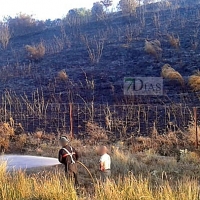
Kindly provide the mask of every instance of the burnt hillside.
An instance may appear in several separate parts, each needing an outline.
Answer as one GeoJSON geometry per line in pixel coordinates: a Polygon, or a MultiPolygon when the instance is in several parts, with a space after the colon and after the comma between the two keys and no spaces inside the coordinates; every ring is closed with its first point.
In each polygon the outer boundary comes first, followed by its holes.
{"type": "Polygon", "coordinates": [[[188,76],[192,75],[194,71],[199,69],[200,53],[200,46],[198,45],[200,37],[199,29],[200,23],[200,5],[197,6],[160,10],[156,8],[154,11],[138,9],[136,15],[129,15],[125,16],[120,13],[111,14],[101,21],[90,22],[78,25],[70,25],[66,23],[64,27],[57,26],[32,33],[11,38],[8,48],[0,51],[0,65],[1,69],[0,78],[0,90],[2,94],[6,91],[12,91],[18,95],[26,94],[28,98],[32,98],[32,93],[38,90],[43,93],[45,99],[51,102],[68,102],[69,98],[73,98],[73,102],[90,102],[116,104],[126,103],[131,102],[135,104],[163,104],[174,103],[198,104],[197,94],[193,93],[187,84],[187,78],[188,76]],[[154,76],[159,77],[161,73],[161,68],[167,62],[184,77],[186,81],[185,87],[183,87],[176,81],[164,80],[164,96],[154,97],[149,96],[127,97],[123,95],[123,78],[129,76],[136,76],[140,77],[154,76]],[[43,59],[35,62],[28,59],[25,45],[31,45],[40,43],[42,41],[46,48],[46,53],[43,59]],[[147,54],[144,50],[145,39],[152,40],[156,39],[161,42],[162,56],[158,59],[151,55],[147,54]],[[169,34],[174,36],[180,40],[180,48],[176,49],[170,45],[168,37],[169,34]],[[96,62],[92,63],[89,56],[87,46],[87,40],[89,49],[94,50],[97,60],[98,50],[101,55],[98,63],[96,62]],[[58,78],[58,71],[65,70],[68,76],[68,81],[63,81],[58,78]],[[65,41],[61,40],[64,33],[65,41]]]}

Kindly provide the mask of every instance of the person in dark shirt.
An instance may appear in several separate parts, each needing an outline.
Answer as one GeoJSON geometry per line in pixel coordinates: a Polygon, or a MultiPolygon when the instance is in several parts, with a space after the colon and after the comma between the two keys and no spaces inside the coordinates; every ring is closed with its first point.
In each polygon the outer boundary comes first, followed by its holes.
{"type": "Polygon", "coordinates": [[[63,136],[62,136],[59,141],[62,147],[59,151],[58,159],[60,163],[64,164],[65,166],[65,173],[68,179],[69,178],[74,178],[75,182],[75,185],[76,187],[79,183],[78,182],[78,175],[77,164],[76,162],[79,158],[78,152],[72,147],[69,145],[69,141],[67,137],[63,136]]]}

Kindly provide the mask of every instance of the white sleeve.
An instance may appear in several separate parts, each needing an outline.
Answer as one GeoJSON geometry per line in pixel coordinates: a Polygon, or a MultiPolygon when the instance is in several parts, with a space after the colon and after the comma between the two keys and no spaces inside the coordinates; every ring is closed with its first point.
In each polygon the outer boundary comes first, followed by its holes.
{"type": "Polygon", "coordinates": [[[101,156],[99,162],[104,162],[105,161],[104,156],[101,156]]]}

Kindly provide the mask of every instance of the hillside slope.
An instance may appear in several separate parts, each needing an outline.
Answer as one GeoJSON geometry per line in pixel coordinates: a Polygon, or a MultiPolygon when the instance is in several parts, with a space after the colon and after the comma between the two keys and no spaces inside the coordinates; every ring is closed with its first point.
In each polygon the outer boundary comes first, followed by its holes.
{"type": "Polygon", "coordinates": [[[119,14],[112,15],[107,19],[77,26],[73,26],[65,25],[65,33],[67,36],[67,41],[57,40],[61,38],[63,33],[60,26],[44,30],[44,31],[12,38],[7,50],[0,50],[0,62],[1,68],[0,91],[3,93],[10,90],[14,91],[18,96],[25,93],[31,98],[33,92],[37,90],[42,91],[46,99],[54,103],[55,99],[60,102],[68,102],[69,91],[73,91],[73,98],[75,102],[83,102],[83,98],[87,103],[93,100],[98,103],[107,103],[111,104],[116,103],[131,102],[136,104],[141,103],[162,104],[174,102],[179,103],[198,103],[196,96],[187,85],[183,89],[177,81],[164,80],[164,96],[154,97],[130,97],[128,98],[123,95],[123,79],[127,76],[135,76],[142,77],[153,76],[159,77],[161,73],[161,69],[164,64],[168,63],[184,77],[186,77],[186,83],[188,76],[192,75],[194,71],[199,69],[200,53],[200,49],[199,44],[194,50],[194,44],[198,43],[200,37],[199,32],[200,6],[196,6],[171,10],[159,10],[152,12],[148,12],[138,11],[137,15],[129,16],[123,16],[119,14]],[[46,47],[46,54],[43,59],[37,62],[33,62],[28,59],[24,46],[27,45],[36,44],[42,41],[46,47]],[[162,52],[162,58],[157,60],[154,56],[147,54],[144,50],[145,39],[152,40],[157,39],[161,42],[162,52]],[[97,52],[96,45],[103,45],[102,55],[99,62],[95,64],[91,63],[84,38],[88,39],[90,48],[97,52]],[[168,34],[179,37],[180,41],[180,47],[178,50],[171,46],[168,38],[168,34]],[[58,79],[57,75],[59,71],[64,69],[70,79],[66,82],[58,79]],[[182,97],[181,93],[189,93],[189,98],[182,97]]]}

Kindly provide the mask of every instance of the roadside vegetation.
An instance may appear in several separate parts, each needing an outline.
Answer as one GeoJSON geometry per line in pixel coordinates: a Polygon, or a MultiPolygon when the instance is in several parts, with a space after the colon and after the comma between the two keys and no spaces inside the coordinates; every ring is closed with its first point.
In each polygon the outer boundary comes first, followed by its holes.
{"type": "Polygon", "coordinates": [[[198,173],[199,169],[199,159],[190,152],[186,155],[182,155],[180,162],[177,163],[173,157],[163,157],[156,155],[149,151],[144,153],[132,154],[118,147],[113,148],[111,152],[112,160],[112,178],[105,183],[100,182],[98,178],[98,156],[96,153],[95,149],[91,150],[83,147],[81,153],[83,154],[81,160],[89,169],[94,177],[95,181],[93,184],[92,180],[85,170],[79,166],[79,171],[80,187],[76,189],[74,188],[72,183],[65,179],[64,174],[64,170],[62,166],[43,169],[34,169],[27,171],[6,172],[6,163],[2,163],[0,167],[1,171],[0,176],[0,198],[3,200],[30,200],[35,199],[48,200],[52,199],[59,200],[73,200],[80,199],[97,200],[114,199],[125,200],[123,199],[132,200],[146,199],[159,200],[165,199],[176,200],[195,200],[199,199],[199,183],[198,181],[200,174],[198,173]]]}

